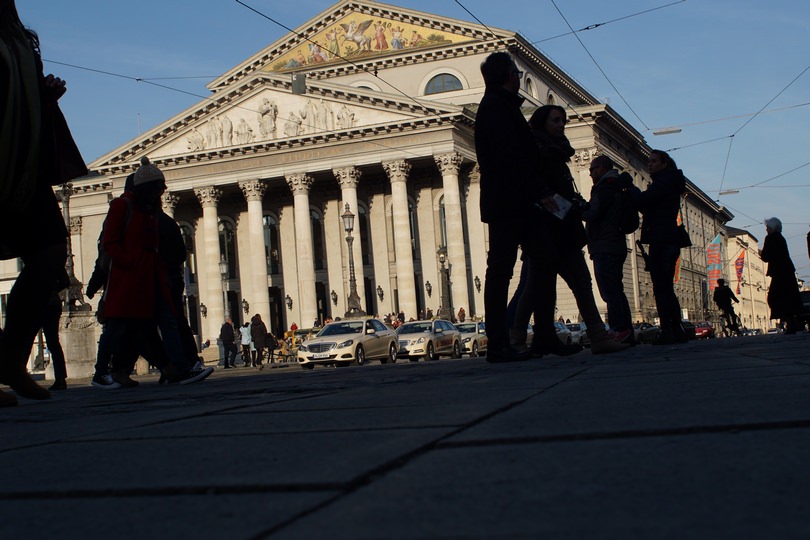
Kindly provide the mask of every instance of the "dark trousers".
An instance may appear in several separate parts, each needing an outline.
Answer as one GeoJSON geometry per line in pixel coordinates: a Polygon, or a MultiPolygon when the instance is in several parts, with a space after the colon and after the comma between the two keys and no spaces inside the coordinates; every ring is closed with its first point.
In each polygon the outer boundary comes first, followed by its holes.
{"type": "Polygon", "coordinates": [[[600,295],[607,305],[608,321],[613,330],[621,332],[632,328],[632,317],[628,301],[624,292],[623,275],[624,265],[627,255],[626,251],[621,253],[601,253],[593,254],[594,275],[600,295]]]}
{"type": "Polygon", "coordinates": [[[6,325],[0,343],[0,365],[7,366],[9,370],[16,370],[24,367],[29,358],[35,337],[42,326],[42,314],[55,290],[58,290],[65,277],[66,244],[53,244],[43,246],[35,251],[22,255],[24,266],[17,278],[9,294],[6,312],[6,325]]]}
{"type": "Polygon", "coordinates": [[[236,344],[232,341],[228,342],[223,341],[224,356],[223,360],[225,366],[235,366],[235,359],[237,355],[238,351],[236,344]]]}
{"type": "Polygon", "coordinates": [[[517,253],[520,242],[520,228],[513,222],[494,222],[488,224],[489,236],[489,246],[484,293],[484,306],[487,320],[486,331],[490,349],[496,350],[509,346],[506,317],[509,284],[512,277],[517,257],[517,253]]]}
{"type": "Polygon", "coordinates": [[[138,357],[141,356],[152,365],[160,369],[170,363],[159,334],[156,321],[152,319],[110,318],[105,325],[104,333],[109,333],[108,342],[112,357],[112,372],[129,373],[133,370],[138,357]]]}
{"type": "Polygon", "coordinates": [[[54,372],[54,379],[66,379],[67,377],[65,356],[59,338],[59,323],[61,315],[61,305],[48,306],[42,325],[42,329],[50,354],[54,372]]]}
{"type": "Polygon", "coordinates": [[[648,261],[647,265],[652,282],[654,295],[663,334],[677,335],[683,333],[681,326],[681,308],[677,297],[674,291],[674,279],[676,263],[680,253],[680,248],[675,243],[654,243],[649,246],[648,261]]]}

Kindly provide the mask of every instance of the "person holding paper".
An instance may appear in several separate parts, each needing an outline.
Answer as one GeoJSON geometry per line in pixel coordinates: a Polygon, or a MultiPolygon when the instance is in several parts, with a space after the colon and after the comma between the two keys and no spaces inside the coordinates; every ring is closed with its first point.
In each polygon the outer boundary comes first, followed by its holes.
{"type": "Polygon", "coordinates": [[[538,197],[537,226],[533,228],[532,242],[525,245],[530,267],[527,285],[519,301],[517,313],[510,335],[520,339],[528,324],[530,311],[534,312],[535,319],[534,338],[531,348],[534,353],[568,355],[582,350],[579,346],[565,346],[557,339],[554,324],[554,312],[556,301],[556,275],[562,276],[574,294],[580,312],[587,327],[587,333],[591,340],[593,354],[611,353],[626,349],[629,345],[615,341],[607,331],[596,305],[593,293],[591,277],[582,250],[587,242],[586,232],[581,220],[581,215],[587,204],[577,191],[568,164],[575,152],[564,133],[567,118],[564,108],[553,105],[546,105],[539,108],[529,120],[540,155],[541,176],[556,194],[557,208],[552,210],[538,197]]]}

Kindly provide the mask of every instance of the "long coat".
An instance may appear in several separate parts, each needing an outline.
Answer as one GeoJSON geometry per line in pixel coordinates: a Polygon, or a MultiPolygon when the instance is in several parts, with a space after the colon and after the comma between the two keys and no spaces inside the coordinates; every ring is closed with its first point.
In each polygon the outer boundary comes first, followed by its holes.
{"type": "Polygon", "coordinates": [[[159,231],[157,215],[148,213],[135,204],[132,192],[126,192],[110,203],[102,240],[103,246],[111,261],[111,266],[108,284],[105,294],[105,315],[109,318],[122,318],[154,319],[156,315],[156,295],[161,293],[170,305],[165,264],[158,255],[159,231]]]}
{"type": "Polygon", "coordinates": [[[767,298],[771,311],[771,319],[786,319],[798,314],[802,311],[803,307],[795,274],[795,268],[790,256],[786,241],[780,232],[772,232],[765,237],[761,253],[761,259],[769,264],[766,275],[772,277],[767,298]]]}
{"type": "Polygon", "coordinates": [[[645,244],[660,243],[678,244],[677,216],[680,206],[680,199],[685,190],[685,178],[681,170],[668,168],[651,175],[653,182],[640,196],[639,209],[643,216],[640,241],[645,244]]]}

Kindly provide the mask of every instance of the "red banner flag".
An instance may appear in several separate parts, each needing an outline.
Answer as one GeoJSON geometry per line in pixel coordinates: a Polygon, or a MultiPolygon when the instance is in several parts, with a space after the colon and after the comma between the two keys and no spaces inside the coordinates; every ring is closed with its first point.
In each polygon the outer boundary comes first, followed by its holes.
{"type": "Polygon", "coordinates": [[[737,282],[736,294],[741,294],[740,283],[741,282],[744,268],[744,264],[745,250],[742,250],[735,262],[735,267],[737,278],[738,284],[737,282]]]}

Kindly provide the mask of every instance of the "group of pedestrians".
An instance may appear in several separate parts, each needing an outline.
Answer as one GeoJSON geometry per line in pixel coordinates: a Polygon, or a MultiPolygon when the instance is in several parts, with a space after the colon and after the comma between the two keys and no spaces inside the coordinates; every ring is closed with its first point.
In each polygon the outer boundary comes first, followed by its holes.
{"type": "Polygon", "coordinates": [[[241,356],[244,367],[257,367],[262,370],[266,358],[271,365],[275,363],[274,353],[278,345],[278,340],[267,328],[260,315],[256,313],[249,322],[245,322],[238,330],[238,336],[231,318],[227,318],[220,330],[219,340],[223,347],[222,361],[225,369],[234,368],[237,351],[236,341],[238,337],[241,348],[241,356]]]}
{"type": "Polygon", "coordinates": [[[629,336],[608,332],[595,304],[590,275],[582,250],[589,240],[582,222],[585,201],[578,193],[567,164],[575,153],[564,132],[567,119],[563,108],[553,105],[540,106],[527,124],[521,110],[523,99],[518,94],[522,73],[508,53],[498,52],[490,55],[480,67],[487,88],[478,109],[475,133],[475,143],[481,175],[481,218],[488,225],[490,247],[488,255],[484,297],[489,345],[487,361],[496,363],[523,360],[548,354],[568,355],[580,349],[563,345],[556,336],[554,311],[556,303],[556,279],[559,274],[572,290],[587,327],[594,355],[624,350],[630,344],[622,342],[629,336]],[[508,290],[519,248],[523,254],[523,269],[518,287],[507,312],[508,290]],[[530,348],[526,348],[527,326],[533,314],[534,318],[533,340],[530,348]]]}

